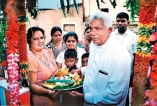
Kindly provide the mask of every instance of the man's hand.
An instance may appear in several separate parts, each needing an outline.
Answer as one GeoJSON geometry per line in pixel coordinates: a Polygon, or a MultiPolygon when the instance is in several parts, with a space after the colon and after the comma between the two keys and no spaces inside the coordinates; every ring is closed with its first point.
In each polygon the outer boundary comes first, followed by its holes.
{"type": "Polygon", "coordinates": [[[84,99],[84,94],[74,91],[70,92],[69,92],[71,96],[76,97],[80,97],[84,99]]]}

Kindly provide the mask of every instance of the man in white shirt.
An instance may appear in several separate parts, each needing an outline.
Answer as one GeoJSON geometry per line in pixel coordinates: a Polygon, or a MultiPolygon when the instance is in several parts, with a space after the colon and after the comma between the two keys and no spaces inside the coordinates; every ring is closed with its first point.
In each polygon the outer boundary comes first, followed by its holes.
{"type": "MultiPolygon", "coordinates": [[[[130,54],[131,58],[131,71],[130,82],[130,86],[132,85],[133,77],[133,64],[134,58],[136,51],[137,39],[137,35],[131,31],[127,28],[129,23],[129,16],[128,14],[124,12],[119,12],[121,13],[118,13],[116,18],[117,24],[117,29],[113,32],[111,33],[111,37],[112,36],[120,43],[125,46],[130,54]]],[[[129,106],[129,97],[128,95],[127,100],[126,106],[129,106]]]]}
{"type": "Polygon", "coordinates": [[[90,45],[90,53],[87,67],[83,67],[80,71],[85,71],[85,77],[83,87],[84,94],[79,93],[74,91],[71,92],[71,95],[76,96],[82,97],[85,101],[84,105],[87,106],[97,105],[98,106],[109,106],[107,105],[114,106],[125,106],[126,99],[128,91],[130,76],[130,67],[131,59],[129,54],[124,46],[119,43],[112,37],[110,35],[112,31],[112,21],[111,17],[108,13],[102,12],[92,14],[89,19],[89,24],[91,28],[90,30],[90,34],[92,38],[92,41],[90,45]]]}

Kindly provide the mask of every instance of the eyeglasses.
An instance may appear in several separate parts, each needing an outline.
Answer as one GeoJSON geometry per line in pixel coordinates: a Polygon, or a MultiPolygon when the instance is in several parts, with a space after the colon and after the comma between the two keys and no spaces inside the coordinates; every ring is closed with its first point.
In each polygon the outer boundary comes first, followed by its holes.
{"type": "Polygon", "coordinates": [[[118,24],[120,22],[124,23],[122,22],[126,22],[126,20],[117,20],[118,24]]]}

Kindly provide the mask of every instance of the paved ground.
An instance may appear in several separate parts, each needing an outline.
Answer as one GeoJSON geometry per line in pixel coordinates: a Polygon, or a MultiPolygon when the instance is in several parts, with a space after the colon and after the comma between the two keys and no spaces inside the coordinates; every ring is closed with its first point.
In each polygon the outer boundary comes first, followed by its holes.
{"type": "Polygon", "coordinates": [[[128,106],[131,106],[131,98],[132,88],[130,88],[129,91],[129,95],[130,105],[128,106]]]}

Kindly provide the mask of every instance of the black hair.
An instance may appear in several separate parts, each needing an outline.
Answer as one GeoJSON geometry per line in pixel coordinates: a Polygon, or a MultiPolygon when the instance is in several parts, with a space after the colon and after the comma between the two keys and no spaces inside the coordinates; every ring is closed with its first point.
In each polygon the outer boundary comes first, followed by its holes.
{"type": "Polygon", "coordinates": [[[65,37],[66,35],[67,34],[63,35],[63,41],[65,41],[65,37]]]}
{"type": "Polygon", "coordinates": [[[84,35],[86,31],[92,27],[89,26],[85,28],[84,35]]]}
{"type": "Polygon", "coordinates": [[[77,53],[75,49],[67,49],[64,54],[64,58],[77,58],[77,53]]]}
{"type": "Polygon", "coordinates": [[[90,57],[89,56],[89,53],[84,53],[81,57],[81,59],[86,58],[90,57]]]}
{"type": "Polygon", "coordinates": [[[35,31],[41,31],[45,39],[45,37],[44,30],[41,28],[37,26],[32,26],[34,27],[29,28],[27,32],[27,42],[30,46],[31,42],[31,39],[35,31]]]}
{"type": "Polygon", "coordinates": [[[56,26],[52,28],[51,31],[51,37],[56,31],[60,31],[62,35],[62,31],[60,27],[56,26]]]}
{"type": "Polygon", "coordinates": [[[67,40],[69,36],[73,36],[78,43],[78,37],[76,33],[74,32],[69,32],[65,35],[64,36],[64,42],[66,43],[67,40]]]}
{"type": "Polygon", "coordinates": [[[128,14],[124,12],[121,12],[117,14],[116,19],[119,18],[126,18],[128,22],[129,18],[129,15],[128,14]]]}

